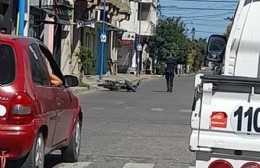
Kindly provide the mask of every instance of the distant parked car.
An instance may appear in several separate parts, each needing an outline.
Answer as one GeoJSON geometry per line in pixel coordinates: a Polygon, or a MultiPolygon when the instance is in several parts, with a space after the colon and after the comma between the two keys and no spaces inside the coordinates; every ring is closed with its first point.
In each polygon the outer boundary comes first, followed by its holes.
{"type": "Polygon", "coordinates": [[[26,168],[44,168],[44,155],[56,150],[61,150],[61,155],[64,161],[74,162],[78,161],[80,149],[82,117],[82,112],[77,97],[67,88],[79,85],[77,77],[69,75],[63,76],[51,53],[45,45],[37,39],[0,34],[0,126],[0,146],[1,166],[4,166],[6,160],[8,166],[10,166],[26,168]],[[61,79],[62,83],[60,86],[56,86],[51,83],[50,73],[61,79]]]}

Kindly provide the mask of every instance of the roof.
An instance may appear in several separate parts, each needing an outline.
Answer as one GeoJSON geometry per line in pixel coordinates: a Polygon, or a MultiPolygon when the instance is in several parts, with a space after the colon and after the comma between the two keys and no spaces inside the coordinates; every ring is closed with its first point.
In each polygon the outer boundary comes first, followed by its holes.
{"type": "Polygon", "coordinates": [[[14,41],[22,42],[23,43],[27,43],[27,44],[32,42],[36,42],[40,40],[31,37],[21,36],[14,35],[8,34],[4,34],[0,33],[0,40],[3,41],[9,42],[12,43],[14,41]]]}

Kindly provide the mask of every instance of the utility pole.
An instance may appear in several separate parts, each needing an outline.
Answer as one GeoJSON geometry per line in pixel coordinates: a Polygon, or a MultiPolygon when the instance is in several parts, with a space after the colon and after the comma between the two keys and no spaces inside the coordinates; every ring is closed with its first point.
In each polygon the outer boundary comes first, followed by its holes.
{"type": "Polygon", "coordinates": [[[24,34],[24,22],[25,8],[25,0],[19,0],[19,21],[18,34],[19,36],[23,36],[24,34]]]}
{"type": "Polygon", "coordinates": [[[195,38],[195,28],[193,26],[192,31],[192,42],[195,38]]]}
{"type": "Polygon", "coordinates": [[[141,16],[142,8],[142,0],[139,0],[139,11],[138,9],[139,15],[139,26],[138,39],[138,43],[136,49],[137,47],[137,64],[136,69],[137,67],[136,71],[136,75],[137,77],[140,73],[140,58],[142,49],[141,40],[141,18],[142,14],[141,16]]]}
{"type": "Polygon", "coordinates": [[[105,23],[106,19],[105,20],[106,14],[105,15],[106,9],[106,0],[103,0],[103,15],[102,30],[100,37],[101,43],[101,48],[100,61],[100,65],[99,80],[102,80],[103,73],[104,55],[104,49],[107,38],[106,33],[105,27],[105,23]]]}

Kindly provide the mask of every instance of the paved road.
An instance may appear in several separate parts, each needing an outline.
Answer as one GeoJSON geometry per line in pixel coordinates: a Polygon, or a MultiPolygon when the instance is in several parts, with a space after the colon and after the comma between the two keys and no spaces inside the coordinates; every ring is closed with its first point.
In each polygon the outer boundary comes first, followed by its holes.
{"type": "Polygon", "coordinates": [[[143,82],[137,92],[129,92],[121,91],[115,92],[106,90],[84,93],[79,95],[80,101],[84,110],[84,118],[82,134],[82,141],[80,162],[75,164],[61,163],[59,156],[54,154],[46,157],[46,168],[116,168],[184,168],[194,163],[195,157],[189,150],[190,118],[190,110],[192,101],[194,77],[192,76],[175,77],[175,88],[173,93],[169,93],[165,92],[165,82],[164,78],[158,78],[154,80],[143,82]]]}

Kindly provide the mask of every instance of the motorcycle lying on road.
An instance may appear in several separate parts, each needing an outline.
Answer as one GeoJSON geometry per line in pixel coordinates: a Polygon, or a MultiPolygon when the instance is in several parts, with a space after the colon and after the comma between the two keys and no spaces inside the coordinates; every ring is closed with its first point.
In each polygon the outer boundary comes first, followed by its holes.
{"type": "Polygon", "coordinates": [[[103,84],[98,84],[98,86],[101,86],[108,89],[112,91],[124,90],[136,92],[138,89],[139,84],[140,86],[140,80],[136,83],[135,84],[127,80],[126,80],[123,82],[116,81],[110,80],[105,80],[103,84]]]}

